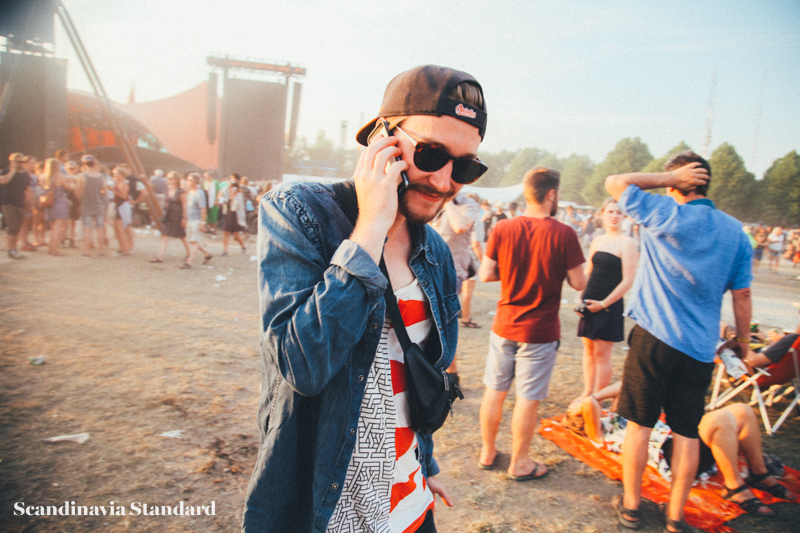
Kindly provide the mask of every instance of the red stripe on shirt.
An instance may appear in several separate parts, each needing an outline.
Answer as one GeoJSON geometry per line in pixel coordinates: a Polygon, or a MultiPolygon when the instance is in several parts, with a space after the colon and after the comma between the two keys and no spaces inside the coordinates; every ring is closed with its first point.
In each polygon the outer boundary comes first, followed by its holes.
{"type": "Polygon", "coordinates": [[[406,482],[394,483],[392,487],[391,496],[390,513],[401,500],[416,490],[417,485],[413,478],[420,469],[422,467],[418,467],[414,472],[412,472],[406,482]]]}
{"type": "Polygon", "coordinates": [[[406,301],[402,300],[398,300],[398,306],[404,323],[407,328],[415,324],[422,322],[430,317],[429,307],[425,301],[415,300],[406,301]]]}
{"type": "Polygon", "coordinates": [[[396,457],[399,458],[403,456],[409,449],[413,443],[413,441],[415,434],[412,429],[404,427],[397,427],[395,430],[395,439],[396,457]]]}
{"type": "Polygon", "coordinates": [[[407,390],[406,372],[404,363],[390,359],[391,371],[391,375],[393,394],[395,395],[407,390]]]}

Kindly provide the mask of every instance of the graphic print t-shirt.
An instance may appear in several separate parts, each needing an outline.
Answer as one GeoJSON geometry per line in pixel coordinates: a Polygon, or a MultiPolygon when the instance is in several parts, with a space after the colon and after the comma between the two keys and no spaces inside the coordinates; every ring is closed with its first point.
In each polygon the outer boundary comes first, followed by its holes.
{"type": "MultiPolygon", "coordinates": [[[[406,394],[406,378],[402,348],[387,316],[378,348],[368,376],[358,424],[358,434],[341,495],[328,526],[328,533],[374,532],[387,533],[410,533],[417,530],[424,520],[426,512],[434,507],[434,499],[421,470],[416,433],[409,426],[409,412],[406,394]]],[[[429,333],[433,323],[428,302],[416,279],[410,285],[394,291],[410,340],[421,345],[429,333]]]]}

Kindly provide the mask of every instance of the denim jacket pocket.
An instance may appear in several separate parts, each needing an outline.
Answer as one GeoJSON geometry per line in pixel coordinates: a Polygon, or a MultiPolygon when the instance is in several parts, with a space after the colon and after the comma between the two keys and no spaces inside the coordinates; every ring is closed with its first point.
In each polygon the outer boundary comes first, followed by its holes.
{"type": "Polygon", "coordinates": [[[443,298],[444,309],[445,313],[445,324],[449,323],[456,318],[461,309],[461,305],[457,294],[451,294],[443,298]]]}

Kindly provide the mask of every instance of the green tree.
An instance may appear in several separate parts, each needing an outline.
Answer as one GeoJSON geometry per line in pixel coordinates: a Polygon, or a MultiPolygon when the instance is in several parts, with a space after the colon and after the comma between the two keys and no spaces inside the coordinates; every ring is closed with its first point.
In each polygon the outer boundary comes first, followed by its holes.
{"type": "Polygon", "coordinates": [[[504,150],[498,153],[483,153],[479,152],[478,157],[487,165],[488,169],[486,173],[474,184],[480,187],[497,187],[500,183],[510,167],[511,162],[517,155],[519,151],[512,151],[504,150]]]}
{"type": "Polygon", "coordinates": [[[800,157],[795,149],[782,158],[776,160],[765,174],[763,182],[759,184],[763,192],[760,196],[760,201],[754,203],[760,205],[766,222],[773,224],[800,225],[800,157]]]}
{"type": "Polygon", "coordinates": [[[591,177],[583,186],[581,193],[586,202],[592,205],[599,205],[607,195],[605,188],[605,179],[610,175],[628,173],[641,171],[653,158],[647,145],[641,141],[639,137],[634,138],[625,138],[618,142],[614,149],[608,154],[605,160],[594,167],[591,177]]]}
{"type": "Polygon", "coordinates": [[[752,199],[755,189],[755,176],[746,169],[743,161],[733,146],[723,142],[712,154],[709,160],[712,176],[708,196],[715,204],[717,208],[741,220],[746,220],[750,219],[752,208],[752,199]]]}
{"type": "Polygon", "coordinates": [[[533,167],[539,165],[541,161],[545,159],[549,154],[545,151],[533,148],[527,148],[518,152],[509,164],[508,170],[498,185],[498,187],[506,187],[520,184],[525,173],[533,167]]]}
{"type": "Polygon", "coordinates": [[[663,172],[664,170],[663,165],[671,158],[677,154],[692,149],[683,141],[682,141],[671,149],[663,156],[657,159],[654,159],[643,168],[642,167],[642,172],[655,173],[663,172]]]}
{"type": "Polygon", "coordinates": [[[573,154],[559,162],[561,173],[561,199],[582,204],[588,203],[581,193],[583,187],[591,177],[595,165],[588,156],[573,154]]]}

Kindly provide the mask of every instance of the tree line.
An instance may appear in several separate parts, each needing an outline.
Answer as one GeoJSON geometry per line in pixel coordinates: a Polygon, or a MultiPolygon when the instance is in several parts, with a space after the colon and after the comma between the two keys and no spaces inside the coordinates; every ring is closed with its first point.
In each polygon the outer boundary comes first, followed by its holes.
{"type": "MultiPolygon", "coordinates": [[[[663,164],[674,155],[690,148],[683,140],[658,159],[654,157],[646,144],[638,137],[621,139],[601,163],[595,163],[586,155],[573,154],[562,158],[553,153],[535,148],[526,148],[514,151],[480,152],[479,156],[490,168],[478,183],[482,187],[507,187],[520,183],[526,171],[538,164],[561,171],[561,199],[584,205],[599,206],[607,196],[604,186],[605,178],[609,175],[641,171],[648,172],[663,172],[663,164]]],[[[713,175],[708,195],[717,207],[744,222],[789,226],[800,226],[800,156],[795,150],[774,161],[761,180],[746,168],[742,159],[732,145],[724,143],[713,151],[709,159],[713,175]]],[[[358,149],[339,149],[321,130],[312,145],[303,137],[288,151],[285,160],[285,172],[291,174],[304,174],[348,177],[353,174],[360,153],[358,149]]]]}

